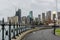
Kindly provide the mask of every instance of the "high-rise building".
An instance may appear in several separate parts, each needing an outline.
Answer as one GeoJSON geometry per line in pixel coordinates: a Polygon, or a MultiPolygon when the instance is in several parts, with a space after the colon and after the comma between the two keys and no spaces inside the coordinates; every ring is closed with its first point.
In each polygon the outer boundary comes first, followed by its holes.
{"type": "Polygon", "coordinates": [[[34,23],[35,25],[39,25],[39,22],[37,16],[34,21],[34,23]]]}
{"type": "Polygon", "coordinates": [[[27,24],[27,20],[26,16],[23,16],[21,20],[22,20],[22,24],[27,24]]]}
{"type": "Polygon", "coordinates": [[[57,13],[58,19],[58,23],[60,26],[60,12],[57,13]]]}
{"type": "Polygon", "coordinates": [[[29,14],[30,20],[30,24],[34,23],[33,22],[33,11],[30,11],[29,14]]]}
{"type": "Polygon", "coordinates": [[[48,23],[48,24],[52,22],[51,17],[51,11],[47,11],[46,16],[46,20],[48,23]]]}
{"type": "Polygon", "coordinates": [[[35,22],[38,22],[38,18],[35,18],[35,22]]]}
{"type": "Polygon", "coordinates": [[[45,23],[45,13],[42,13],[42,23],[45,23]]]}
{"type": "Polygon", "coordinates": [[[30,24],[30,16],[28,14],[27,19],[27,24],[30,24]]]}
{"type": "Polygon", "coordinates": [[[38,20],[40,24],[41,21],[41,15],[38,15],[38,20]]]}
{"type": "Polygon", "coordinates": [[[18,12],[17,10],[15,16],[18,16],[18,22],[20,25],[21,21],[21,9],[18,9],[18,12]]]}
{"type": "Polygon", "coordinates": [[[58,12],[58,19],[60,19],[60,12],[58,12]]]}
{"type": "Polygon", "coordinates": [[[31,19],[32,17],[33,19],[33,11],[30,11],[29,15],[31,19]]]}
{"type": "Polygon", "coordinates": [[[48,20],[46,21],[51,20],[51,11],[47,11],[46,16],[46,20],[48,20]]]}
{"type": "Polygon", "coordinates": [[[53,14],[53,20],[55,20],[56,16],[56,14],[53,14]]]}

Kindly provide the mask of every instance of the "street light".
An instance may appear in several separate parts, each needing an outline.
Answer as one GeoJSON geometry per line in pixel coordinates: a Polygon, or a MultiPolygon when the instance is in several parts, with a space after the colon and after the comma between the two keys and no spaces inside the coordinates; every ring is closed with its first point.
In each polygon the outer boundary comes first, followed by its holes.
{"type": "Polygon", "coordinates": [[[54,35],[55,35],[56,23],[56,11],[53,12],[53,16],[54,26],[54,35]]]}

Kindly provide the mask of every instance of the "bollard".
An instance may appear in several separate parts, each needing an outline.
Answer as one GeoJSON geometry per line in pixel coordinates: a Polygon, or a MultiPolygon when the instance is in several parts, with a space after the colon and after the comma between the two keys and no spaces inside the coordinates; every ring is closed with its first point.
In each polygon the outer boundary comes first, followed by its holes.
{"type": "Polygon", "coordinates": [[[17,33],[16,36],[18,36],[18,24],[15,26],[17,27],[16,30],[17,28],[16,33],[17,33]]]}
{"type": "Polygon", "coordinates": [[[9,21],[9,40],[11,40],[11,21],[9,21]]]}
{"type": "Polygon", "coordinates": [[[13,24],[13,38],[16,39],[15,34],[15,24],[13,24]]]}
{"type": "Polygon", "coordinates": [[[4,21],[4,17],[2,20],[2,40],[4,40],[4,24],[5,26],[4,21]]]}

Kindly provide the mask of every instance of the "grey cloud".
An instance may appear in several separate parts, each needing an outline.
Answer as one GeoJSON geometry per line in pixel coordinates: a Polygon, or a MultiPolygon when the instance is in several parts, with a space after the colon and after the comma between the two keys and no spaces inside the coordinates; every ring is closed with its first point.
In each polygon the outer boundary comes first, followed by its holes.
{"type": "MultiPolygon", "coordinates": [[[[41,13],[49,10],[52,10],[53,11],[53,10],[56,10],[56,5],[55,5],[56,3],[55,3],[55,0],[0,0],[0,13],[1,15],[0,16],[2,16],[0,17],[1,18],[1,17],[5,17],[5,18],[9,16],[14,16],[15,15],[15,11],[19,8],[22,9],[22,16],[25,16],[28,15],[30,10],[33,10],[34,11],[34,17],[37,17],[38,14],[41,14],[41,13]],[[37,15],[36,14],[37,14],[37,15]]],[[[58,10],[60,10],[60,1],[58,0],[58,10]]]]}

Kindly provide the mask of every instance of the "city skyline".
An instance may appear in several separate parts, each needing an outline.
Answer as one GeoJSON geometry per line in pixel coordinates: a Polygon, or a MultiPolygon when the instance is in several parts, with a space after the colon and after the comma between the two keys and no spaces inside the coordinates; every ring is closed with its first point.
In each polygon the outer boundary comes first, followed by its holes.
{"type": "MultiPolygon", "coordinates": [[[[42,12],[50,11],[54,11],[56,7],[56,5],[55,0],[0,0],[0,19],[4,18],[2,17],[7,18],[9,16],[14,16],[16,11],[17,11],[18,8],[22,10],[22,16],[26,16],[30,13],[28,12],[32,10],[33,11],[33,15],[34,17],[38,17],[38,14],[42,14],[42,12]],[[51,7],[51,5],[52,5],[52,6],[51,7]]],[[[58,4],[57,2],[58,6],[58,11],[60,11],[59,9],[60,5],[59,7],[60,3],[59,4],[60,1],[58,0],[58,4]]]]}
{"type": "Polygon", "coordinates": [[[60,40],[60,0],[0,0],[0,40],[60,40]]]}

